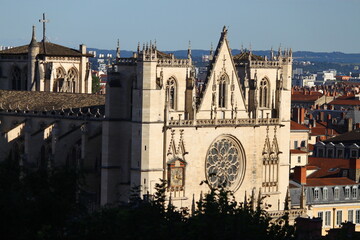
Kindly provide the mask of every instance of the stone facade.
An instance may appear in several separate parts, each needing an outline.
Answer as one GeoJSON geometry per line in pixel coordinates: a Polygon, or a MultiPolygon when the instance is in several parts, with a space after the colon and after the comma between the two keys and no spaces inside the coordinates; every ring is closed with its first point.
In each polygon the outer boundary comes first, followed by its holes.
{"type": "Polygon", "coordinates": [[[89,59],[92,55],[86,53],[86,45],[81,45],[79,50],[72,49],[48,42],[44,39],[40,42],[36,42],[35,31],[34,27],[32,39],[29,45],[22,46],[0,51],[0,89],[9,90],[20,90],[37,91],[60,92],[83,93],[91,93],[92,89],[92,80],[89,59]]]}
{"type": "Polygon", "coordinates": [[[106,100],[106,118],[103,122],[102,149],[101,204],[119,201],[127,201],[131,187],[141,186],[141,194],[153,194],[155,185],[160,179],[166,179],[169,185],[167,195],[177,207],[191,206],[193,200],[197,201],[202,193],[209,191],[209,187],[224,187],[234,192],[237,200],[242,201],[245,196],[266,195],[264,204],[270,210],[283,210],[288,184],[289,157],[292,51],[279,51],[276,56],[262,57],[253,55],[251,51],[232,56],[227,36],[227,30],[224,26],[218,45],[210,63],[204,89],[197,88],[190,48],[187,59],[177,59],[171,54],[166,54],[157,50],[156,44],[147,45],[140,49],[130,58],[118,58],[109,75],[106,100]],[[209,183],[200,185],[205,180],[209,183]]]}

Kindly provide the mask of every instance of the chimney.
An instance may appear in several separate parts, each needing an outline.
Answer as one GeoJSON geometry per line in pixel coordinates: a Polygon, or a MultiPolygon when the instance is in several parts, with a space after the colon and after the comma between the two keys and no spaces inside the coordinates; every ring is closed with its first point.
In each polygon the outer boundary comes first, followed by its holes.
{"type": "Polygon", "coordinates": [[[360,158],[350,158],[350,162],[349,177],[351,179],[357,183],[359,183],[360,177],[360,158]]]}
{"type": "Polygon", "coordinates": [[[352,118],[348,118],[347,121],[348,132],[352,131],[353,129],[353,119],[352,118]]]}
{"type": "Polygon", "coordinates": [[[306,166],[296,166],[294,169],[294,178],[293,180],[303,185],[304,184],[306,184],[306,166]]]}
{"type": "Polygon", "coordinates": [[[304,124],[305,116],[305,108],[300,108],[299,118],[299,122],[300,124],[304,124]]]}

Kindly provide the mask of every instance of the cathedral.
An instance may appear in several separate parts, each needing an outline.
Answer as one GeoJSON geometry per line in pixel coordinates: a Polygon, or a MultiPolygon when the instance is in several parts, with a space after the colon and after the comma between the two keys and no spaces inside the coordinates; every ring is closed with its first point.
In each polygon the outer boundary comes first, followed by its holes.
{"type": "Polygon", "coordinates": [[[33,26],[32,37],[30,44],[12,48],[6,50],[0,51],[0,89],[9,90],[20,90],[35,91],[58,92],[83,93],[91,93],[92,83],[91,70],[89,60],[92,55],[87,53],[85,45],[80,45],[79,51],[46,41],[45,34],[41,42],[36,41],[35,26],[33,26]]]}
{"type": "Polygon", "coordinates": [[[233,191],[237,201],[253,198],[265,197],[263,204],[269,211],[284,210],[288,185],[289,157],[290,113],[292,50],[272,52],[270,56],[258,56],[249,51],[242,51],[237,55],[232,55],[228,40],[228,30],[224,26],[216,50],[210,52],[211,58],[204,84],[199,86],[190,48],[186,59],[178,59],[174,55],[159,51],[156,44],[150,43],[138,48],[131,58],[122,58],[118,50],[116,62],[109,71],[106,96],[83,94],[91,92],[91,80],[89,76],[88,55],[84,46],[78,51],[46,42],[36,42],[35,32],[29,45],[0,52],[0,88],[5,90],[0,90],[0,154],[1,160],[9,157],[23,165],[34,167],[50,167],[60,165],[81,168],[86,173],[87,187],[81,191],[96,205],[128,201],[131,192],[136,186],[141,188],[141,197],[153,195],[160,178],[168,182],[167,197],[176,207],[189,207],[211,188],[223,188],[233,191]]]}
{"type": "Polygon", "coordinates": [[[126,201],[132,188],[141,185],[141,195],[154,194],[154,188],[159,179],[165,179],[168,183],[167,196],[176,207],[191,206],[192,202],[199,200],[201,193],[205,193],[211,188],[223,188],[233,191],[237,200],[242,201],[248,197],[265,197],[264,206],[270,210],[283,210],[288,184],[289,158],[290,110],[292,51],[281,51],[268,57],[254,56],[251,51],[243,51],[233,57],[227,37],[228,31],[224,26],[216,51],[212,55],[204,85],[200,89],[196,83],[194,67],[189,48],[187,59],[176,59],[173,54],[167,54],[157,50],[156,44],[146,44],[129,58],[118,57],[117,62],[109,73],[106,101],[105,118],[103,122],[102,145],[101,204],[117,201],[126,201]]]}

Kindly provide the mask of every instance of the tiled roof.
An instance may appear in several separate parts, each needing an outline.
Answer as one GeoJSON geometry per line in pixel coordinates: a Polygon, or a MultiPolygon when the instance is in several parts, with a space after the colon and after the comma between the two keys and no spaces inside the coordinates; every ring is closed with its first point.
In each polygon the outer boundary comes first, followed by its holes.
{"type": "Polygon", "coordinates": [[[308,151],[313,151],[314,149],[314,145],[312,144],[308,144],[308,151]]]}
{"type": "Polygon", "coordinates": [[[360,100],[353,100],[345,99],[341,100],[335,99],[337,100],[334,100],[327,104],[332,105],[347,105],[356,106],[360,106],[360,100]]]}
{"type": "Polygon", "coordinates": [[[304,92],[296,91],[292,93],[291,97],[291,101],[298,101],[307,102],[311,102],[315,101],[323,95],[321,92],[310,92],[310,94],[307,92],[305,95],[304,92]]]}
{"type": "Polygon", "coordinates": [[[347,132],[338,136],[333,137],[326,140],[323,142],[329,142],[338,143],[342,142],[343,143],[356,142],[360,142],[360,129],[356,129],[350,132],[347,132]]]}
{"type": "Polygon", "coordinates": [[[305,130],[309,131],[310,129],[307,127],[294,121],[291,121],[290,129],[293,130],[305,130]]]}
{"type": "Polygon", "coordinates": [[[356,184],[356,182],[345,177],[339,177],[335,178],[323,178],[307,179],[307,186],[330,186],[347,185],[351,185],[356,184]]]}
{"type": "Polygon", "coordinates": [[[291,149],[290,152],[292,154],[308,154],[308,152],[297,149],[291,149]]]}
{"type": "Polygon", "coordinates": [[[327,122],[323,122],[323,121],[321,122],[316,122],[316,126],[311,128],[310,135],[315,136],[331,136],[340,134],[336,131],[336,130],[332,128],[328,128],[327,126],[327,122]]]}
{"type": "Polygon", "coordinates": [[[319,168],[319,170],[315,172],[308,176],[308,179],[313,178],[320,178],[329,177],[337,175],[340,171],[340,169],[349,169],[350,167],[350,159],[328,158],[312,157],[308,157],[308,166],[315,166],[319,168]]]}
{"type": "MultiPolygon", "coordinates": [[[[63,46],[48,42],[45,42],[45,51],[44,48],[44,44],[41,42],[39,42],[40,49],[39,52],[40,55],[59,56],[67,56],[78,57],[82,56],[81,52],[78,50],[73,49],[69,48],[63,46]]],[[[0,50],[0,55],[21,55],[28,54],[28,45],[23,45],[25,46],[21,46],[8,49],[1,51],[0,50]]],[[[93,57],[92,56],[94,55],[90,54],[85,54],[85,56],[93,57]]]]}
{"type": "Polygon", "coordinates": [[[55,110],[71,108],[78,108],[96,106],[100,106],[105,105],[105,95],[86,94],[72,93],[60,93],[48,92],[26,91],[18,91],[0,90],[0,109],[8,109],[15,110],[13,109],[28,110],[35,110],[39,111],[56,109],[55,110]]]}

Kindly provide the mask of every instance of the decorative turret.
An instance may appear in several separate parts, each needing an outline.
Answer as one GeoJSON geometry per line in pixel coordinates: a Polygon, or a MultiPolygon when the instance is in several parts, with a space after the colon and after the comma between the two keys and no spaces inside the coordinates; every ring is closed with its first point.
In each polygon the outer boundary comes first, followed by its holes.
{"type": "Polygon", "coordinates": [[[35,31],[36,29],[34,25],[32,27],[32,37],[31,41],[29,45],[29,47],[39,47],[39,43],[37,42],[36,37],[35,31]]]}
{"type": "Polygon", "coordinates": [[[37,57],[40,51],[40,46],[36,39],[35,28],[35,26],[33,26],[32,29],[32,38],[30,43],[28,47],[28,76],[30,81],[28,82],[28,86],[26,86],[27,90],[37,90],[38,85],[36,77],[37,61],[37,57]]]}
{"type": "Polygon", "coordinates": [[[120,47],[119,40],[118,38],[117,43],[116,58],[117,62],[120,58],[120,47]]]}

